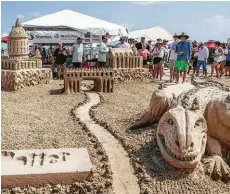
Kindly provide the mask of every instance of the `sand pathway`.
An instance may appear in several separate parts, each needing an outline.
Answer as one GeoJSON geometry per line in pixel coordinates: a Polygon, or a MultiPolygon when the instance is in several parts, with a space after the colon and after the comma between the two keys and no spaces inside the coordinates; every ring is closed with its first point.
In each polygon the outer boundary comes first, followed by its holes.
{"type": "Polygon", "coordinates": [[[134,171],[129,161],[130,160],[127,153],[119,143],[117,139],[113,136],[105,129],[99,125],[90,118],[89,111],[91,107],[99,103],[100,101],[99,95],[96,93],[87,92],[88,98],[89,96],[90,101],[77,109],[75,112],[77,117],[83,122],[84,122],[91,132],[93,132],[98,139],[102,144],[108,156],[111,169],[113,173],[113,186],[115,194],[139,194],[140,190],[139,186],[137,182],[137,179],[134,174],[134,171]]]}

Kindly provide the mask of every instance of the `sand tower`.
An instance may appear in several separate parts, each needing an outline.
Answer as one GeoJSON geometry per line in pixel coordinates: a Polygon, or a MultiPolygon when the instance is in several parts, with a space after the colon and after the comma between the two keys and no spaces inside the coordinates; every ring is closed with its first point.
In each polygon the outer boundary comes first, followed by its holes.
{"type": "Polygon", "coordinates": [[[7,45],[8,47],[8,58],[6,59],[2,58],[1,63],[1,70],[2,78],[1,76],[2,89],[13,90],[17,90],[26,86],[35,85],[43,82],[48,83],[52,78],[52,74],[51,69],[46,68],[42,68],[41,56],[29,57],[29,50],[28,37],[20,22],[18,17],[15,24],[12,28],[11,32],[9,33],[7,45]]]}

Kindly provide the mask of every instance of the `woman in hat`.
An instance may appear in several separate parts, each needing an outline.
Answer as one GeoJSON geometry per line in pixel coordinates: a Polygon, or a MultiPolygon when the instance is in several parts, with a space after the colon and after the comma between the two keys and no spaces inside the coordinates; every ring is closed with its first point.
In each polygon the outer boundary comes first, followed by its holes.
{"type": "Polygon", "coordinates": [[[158,38],[160,39],[157,39],[157,43],[155,47],[153,49],[152,56],[154,57],[153,61],[154,69],[154,73],[156,76],[157,79],[160,75],[160,81],[162,80],[163,74],[163,60],[165,53],[169,52],[163,47],[163,43],[162,39],[158,38]]]}
{"type": "Polygon", "coordinates": [[[211,76],[209,77],[213,77],[214,72],[214,68],[216,72],[216,76],[217,78],[221,77],[219,75],[219,66],[222,59],[221,57],[224,53],[222,48],[221,47],[221,43],[218,41],[216,41],[215,44],[216,48],[214,54],[213,53],[214,59],[214,61],[212,65],[211,66],[211,76]]]}
{"type": "Polygon", "coordinates": [[[176,79],[176,83],[179,83],[179,72],[182,71],[183,73],[183,79],[182,83],[184,83],[186,78],[186,75],[188,68],[189,61],[191,57],[191,46],[189,41],[186,40],[190,37],[183,32],[178,37],[181,41],[177,43],[175,52],[177,53],[177,59],[175,63],[175,68],[174,68],[176,79]]]}

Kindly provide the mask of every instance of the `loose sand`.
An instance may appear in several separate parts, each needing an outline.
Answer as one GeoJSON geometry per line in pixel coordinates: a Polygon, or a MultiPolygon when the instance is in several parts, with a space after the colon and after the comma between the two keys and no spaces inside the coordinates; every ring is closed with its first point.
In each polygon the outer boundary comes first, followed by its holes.
{"type": "MultiPolygon", "coordinates": [[[[54,81],[48,85],[39,85],[34,87],[30,87],[16,92],[2,92],[2,149],[28,149],[63,148],[87,148],[93,165],[93,170],[94,176],[89,184],[88,182],[87,185],[88,193],[96,193],[96,190],[106,193],[112,193],[104,189],[106,184],[111,184],[107,182],[108,180],[104,175],[105,164],[98,155],[98,148],[101,145],[96,145],[97,149],[95,149],[95,145],[99,142],[83,129],[73,118],[71,115],[71,111],[78,103],[82,103],[85,97],[83,93],[68,95],[60,94],[63,81],[54,81]]],[[[79,191],[75,183],[71,186],[60,186],[48,185],[37,190],[37,193],[49,193],[53,192],[58,193],[73,193],[79,191]]],[[[37,189],[33,188],[22,189],[15,188],[12,193],[32,193],[37,189]]],[[[2,193],[11,193],[7,190],[2,193]]],[[[106,176],[110,176],[109,172],[106,176]]],[[[86,189],[82,189],[83,192],[86,189]]]]}
{"type": "Polygon", "coordinates": [[[114,94],[102,94],[104,99],[104,103],[93,111],[96,119],[105,122],[110,126],[112,131],[120,140],[124,142],[126,148],[133,159],[137,158],[141,166],[147,174],[147,177],[143,178],[140,172],[138,176],[142,194],[143,193],[152,193],[161,194],[165,193],[178,194],[197,194],[204,193],[211,194],[230,193],[230,184],[225,184],[221,182],[217,182],[210,180],[207,176],[203,175],[202,167],[192,173],[184,173],[171,167],[164,163],[157,145],[155,136],[156,124],[150,127],[139,130],[135,132],[131,132],[127,130],[135,120],[140,118],[140,117],[148,106],[150,98],[153,92],[157,87],[152,83],[128,83],[126,84],[120,84],[115,86],[114,94]]]}

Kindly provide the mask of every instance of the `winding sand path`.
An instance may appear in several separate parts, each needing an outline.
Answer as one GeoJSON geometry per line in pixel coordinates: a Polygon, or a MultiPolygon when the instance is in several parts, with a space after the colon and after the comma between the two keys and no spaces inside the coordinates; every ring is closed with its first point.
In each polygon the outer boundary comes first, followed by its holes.
{"type": "Polygon", "coordinates": [[[90,101],[77,109],[75,112],[77,117],[83,122],[84,122],[91,132],[93,132],[98,139],[102,144],[108,156],[111,169],[113,173],[113,186],[115,194],[140,194],[140,189],[138,184],[137,179],[134,174],[134,171],[132,166],[130,163],[128,155],[121,145],[119,143],[117,139],[113,136],[105,129],[90,118],[89,112],[90,108],[100,102],[100,96],[96,93],[87,92],[88,98],[89,96],[90,101]]]}

